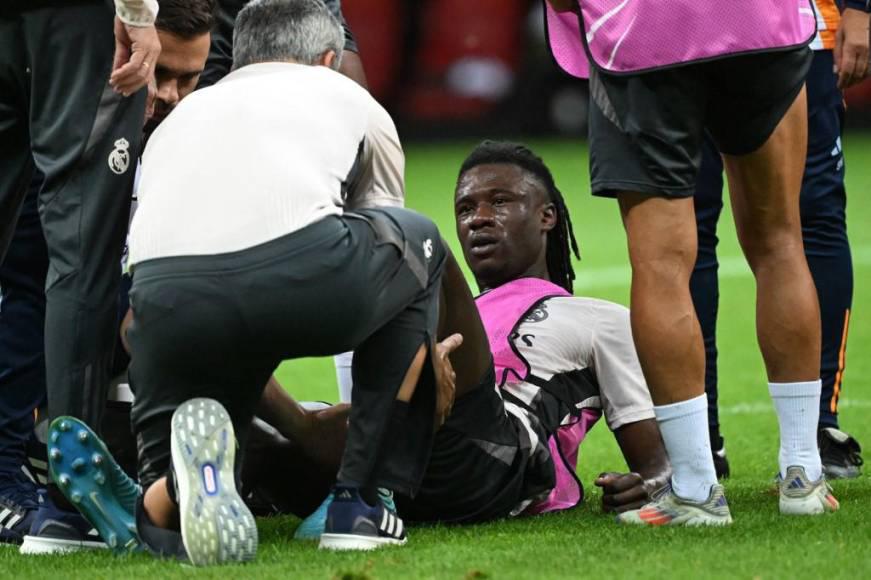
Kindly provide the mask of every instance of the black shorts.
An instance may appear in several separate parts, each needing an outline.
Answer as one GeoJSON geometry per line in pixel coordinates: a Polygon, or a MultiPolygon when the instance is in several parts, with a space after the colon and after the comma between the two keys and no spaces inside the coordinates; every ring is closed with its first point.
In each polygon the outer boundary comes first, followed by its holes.
{"type": "MultiPolygon", "coordinates": [[[[514,415],[506,412],[503,401],[494,388],[481,387],[456,400],[451,416],[437,433],[424,479],[414,499],[400,495],[395,496],[399,512],[406,521],[458,523],[473,523],[507,517],[524,501],[550,490],[555,484],[554,467],[549,455],[533,454],[535,444],[527,430],[514,415]]],[[[537,433],[539,441],[546,441],[546,433],[537,433]]]]}
{"type": "MultiPolygon", "coordinates": [[[[286,236],[242,251],[216,255],[171,257],[145,261],[135,266],[130,299],[135,318],[128,334],[132,353],[129,377],[136,396],[131,418],[138,445],[140,480],[145,487],[167,472],[169,465],[171,415],[181,403],[197,396],[217,399],[230,413],[241,449],[245,448],[246,436],[264,386],[278,364],[285,359],[329,355],[356,349],[354,405],[370,417],[359,421],[380,428],[412,358],[423,341],[436,335],[440,281],[447,253],[433,222],[407,209],[386,208],[328,217],[286,236]]],[[[392,477],[391,489],[413,488],[422,476],[433,434],[433,408],[420,409],[414,420],[423,452],[394,457],[392,463],[377,470],[392,477]]],[[[378,451],[366,448],[384,435],[380,431],[363,436],[359,470],[372,468],[378,451]]],[[[343,469],[356,469],[346,458],[343,469]]]]}
{"type": "Polygon", "coordinates": [[[755,151],[765,143],[800,92],[812,60],[813,51],[803,48],[739,56],[634,75],[613,75],[594,69],[590,81],[589,134],[591,187],[594,195],[613,196],[622,191],[672,197],[692,197],[701,161],[702,142],[708,130],[721,152],[730,155],[743,155],[755,151]]]}

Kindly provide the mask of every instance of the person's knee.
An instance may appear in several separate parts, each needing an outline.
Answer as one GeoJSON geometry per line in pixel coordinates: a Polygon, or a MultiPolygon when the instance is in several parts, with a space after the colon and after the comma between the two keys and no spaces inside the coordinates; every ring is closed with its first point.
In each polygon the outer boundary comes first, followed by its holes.
{"type": "Polygon", "coordinates": [[[630,250],[630,257],[633,273],[633,278],[646,284],[654,284],[658,286],[669,285],[677,285],[688,287],[690,278],[695,265],[696,253],[694,245],[684,240],[675,239],[671,244],[655,244],[630,250]]]}
{"type": "Polygon", "coordinates": [[[804,260],[804,248],[800,228],[794,227],[788,227],[782,224],[773,224],[770,229],[757,231],[753,234],[739,235],[741,245],[751,270],[755,272],[761,269],[784,267],[792,268],[796,260],[804,260]]]}
{"type": "Polygon", "coordinates": [[[628,240],[629,255],[634,278],[642,277],[656,283],[675,283],[687,286],[696,261],[697,249],[697,236],[694,206],[691,198],[670,199],[644,196],[639,194],[623,193],[619,198],[628,240]]]}
{"type": "Polygon", "coordinates": [[[54,300],[77,305],[82,308],[97,312],[110,312],[114,318],[117,312],[118,294],[121,277],[120,265],[114,262],[100,270],[95,269],[92,273],[78,268],[65,267],[61,270],[50,268],[45,293],[47,299],[54,300]]]}

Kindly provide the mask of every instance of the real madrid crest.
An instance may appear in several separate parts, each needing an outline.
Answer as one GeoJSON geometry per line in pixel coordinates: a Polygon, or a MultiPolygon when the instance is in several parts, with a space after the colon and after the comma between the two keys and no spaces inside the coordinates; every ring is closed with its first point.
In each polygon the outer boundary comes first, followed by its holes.
{"type": "Polygon", "coordinates": [[[114,142],[115,147],[108,157],[108,165],[111,171],[119,175],[125,173],[129,167],[130,161],[130,156],[128,151],[129,143],[125,138],[120,138],[114,142]]]}

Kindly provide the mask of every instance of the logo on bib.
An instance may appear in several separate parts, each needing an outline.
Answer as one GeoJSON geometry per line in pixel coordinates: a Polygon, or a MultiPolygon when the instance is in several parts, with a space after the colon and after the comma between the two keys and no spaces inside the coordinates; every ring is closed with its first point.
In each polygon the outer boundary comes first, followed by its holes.
{"type": "Polygon", "coordinates": [[[108,160],[108,166],[113,173],[120,175],[126,172],[129,167],[130,161],[130,156],[128,151],[129,145],[128,140],[121,138],[114,142],[115,148],[109,155],[108,160]]]}

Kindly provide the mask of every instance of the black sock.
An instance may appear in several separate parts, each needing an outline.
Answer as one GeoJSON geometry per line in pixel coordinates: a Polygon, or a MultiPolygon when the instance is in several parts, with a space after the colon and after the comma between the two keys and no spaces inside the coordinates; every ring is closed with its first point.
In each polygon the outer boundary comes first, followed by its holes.
{"type": "Polygon", "coordinates": [[[137,534],[148,551],[154,555],[163,558],[170,558],[182,561],[188,560],[187,553],[184,546],[180,531],[166,529],[155,526],[146,513],[144,507],[144,496],[140,496],[137,502],[135,515],[137,534]]]}

